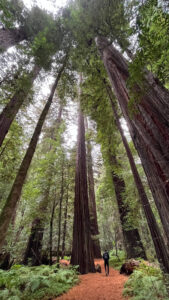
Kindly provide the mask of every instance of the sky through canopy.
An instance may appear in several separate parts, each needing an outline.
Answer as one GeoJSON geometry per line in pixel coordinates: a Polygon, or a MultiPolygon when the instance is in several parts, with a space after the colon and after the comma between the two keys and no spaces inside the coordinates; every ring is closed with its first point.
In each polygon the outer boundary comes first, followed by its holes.
{"type": "Polygon", "coordinates": [[[46,10],[51,12],[55,12],[60,8],[65,6],[67,1],[68,0],[23,0],[24,4],[30,9],[33,5],[36,5],[43,9],[47,9],[46,10]]]}

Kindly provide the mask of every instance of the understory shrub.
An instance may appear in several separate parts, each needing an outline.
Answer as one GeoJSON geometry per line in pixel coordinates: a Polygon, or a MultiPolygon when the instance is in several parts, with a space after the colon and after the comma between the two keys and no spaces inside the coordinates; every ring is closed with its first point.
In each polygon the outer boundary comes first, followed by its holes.
{"type": "Polygon", "coordinates": [[[110,253],[110,257],[109,261],[110,265],[111,266],[115,269],[120,270],[120,269],[122,265],[125,261],[126,260],[126,256],[124,251],[118,251],[118,256],[116,256],[114,251],[111,251],[110,253]]]}
{"type": "Polygon", "coordinates": [[[131,297],[132,300],[151,300],[149,299],[158,300],[169,300],[166,288],[164,283],[164,279],[161,270],[158,268],[151,266],[147,265],[144,261],[142,262],[141,262],[139,267],[134,271],[132,275],[130,275],[129,280],[125,283],[125,287],[123,293],[124,296],[131,297]]]}
{"type": "Polygon", "coordinates": [[[78,276],[75,268],[71,267],[67,268],[62,268],[58,269],[55,265],[53,266],[48,266],[44,265],[37,267],[28,267],[20,265],[15,265],[8,271],[0,270],[0,300],[20,300],[49,299],[49,297],[57,296],[65,292],[78,282],[78,276]]]}

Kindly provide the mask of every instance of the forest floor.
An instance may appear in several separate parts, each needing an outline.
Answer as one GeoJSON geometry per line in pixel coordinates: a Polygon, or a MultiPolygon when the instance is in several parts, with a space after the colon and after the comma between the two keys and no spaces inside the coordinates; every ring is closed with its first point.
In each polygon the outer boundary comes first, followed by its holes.
{"type": "Polygon", "coordinates": [[[111,267],[110,270],[109,276],[105,275],[103,260],[101,260],[97,259],[96,261],[95,259],[95,264],[99,264],[101,265],[102,273],[91,273],[79,276],[80,280],[80,283],[72,288],[66,293],[54,299],[57,300],[122,300],[126,300],[129,298],[124,298],[122,295],[124,284],[128,279],[128,277],[120,274],[119,271],[115,270],[111,267]]]}

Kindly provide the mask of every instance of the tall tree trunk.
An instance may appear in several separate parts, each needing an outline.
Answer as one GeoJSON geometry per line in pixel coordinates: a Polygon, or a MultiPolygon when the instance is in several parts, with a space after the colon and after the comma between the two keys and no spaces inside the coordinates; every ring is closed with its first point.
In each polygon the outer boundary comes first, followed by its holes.
{"type": "Polygon", "coordinates": [[[73,238],[73,244],[71,260],[71,264],[75,265],[79,265],[79,269],[80,273],[85,274],[89,272],[93,272],[95,271],[93,255],[92,247],[91,242],[90,219],[89,212],[88,195],[87,180],[86,159],[85,138],[84,116],[79,108],[78,131],[77,153],[76,166],[75,189],[74,215],[73,238]]]}
{"type": "Polygon", "coordinates": [[[116,124],[121,136],[126,152],[130,165],[138,192],[141,204],[144,211],[145,215],[149,228],[154,245],[157,257],[162,269],[166,271],[168,274],[169,270],[169,256],[164,241],[157,223],[153,213],[143,185],[136,167],[134,159],[128,144],[126,137],[124,136],[123,129],[122,129],[118,115],[110,87],[106,85],[106,87],[110,100],[115,119],[116,124]]]}
{"type": "Polygon", "coordinates": [[[56,205],[59,203],[56,203],[56,198],[55,198],[53,203],[51,215],[50,222],[50,230],[49,245],[49,258],[50,256],[49,261],[50,265],[52,265],[52,258],[53,242],[53,223],[55,211],[56,205]]]}
{"type": "Polygon", "coordinates": [[[130,165],[133,175],[134,179],[139,195],[140,201],[142,205],[149,228],[150,232],[154,245],[157,257],[158,260],[163,270],[168,273],[169,271],[169,255],[168,255],[164,240],[162,236],[159,228],[153,213],[141,180],[135,164],[133,156],[130,149],[126,138],[123,132],[118,115],[115,102],[114,101],[114,97],[112,93],[111,89],[105,81],[104,81],[107,92],[109,97],[113,112],[116,124],[117,127],[120,133],[126,152],[130,165]]]}
{"type": "Polygon", "coordinates": [[[23,262],[24,264],[28,264],[28,259],[31,259],[31,265],[33,266],[37,266],[41,264],[41,255],[42,243],[44,228],[44,223],[42,227],[42,225],[39,218],[37,218],[33,220],[31,228],[31,232],[25,253],[23,262]]]}
{"type": "Polygon", "coordinates": [[[17,91],[16,92],[9,102],[5,107],[1,113],[0,116],[0,146],[1,146],[5,137],[8,132],[11,125],[24,101],[28,95],[32,86],[33,82],[36,78],[40,70],[40,67],[36,66],[35,66],[33,70],[30,74],[27,75],[27,81],[28,79],[27,85],[26,85],[22,87],[17,91]]]}
{"type": "Polygon", "coordinates": [[[5,51],[10,47],[15,45],[19,43],[25,39],[27,38],[25,32],[23,30],[14,28],[15,29],[7,29],[3,28],[1,29],[0,30],[0,52],[4,52],[5,51]]]}
{"type": "MultiPolygon", "coordinates": [[[[124,197],[123,195],[125,191],[125,184],[124,179],[120,177],[113,171],[111,172],[114,185],[117,202],[120,218],[122,229],[124,240],[125,249],[126,249],[127,258],[135,258],[142,257],[143,259],[147,259],[145,251],[137,228],[133,228],[129,230],[126,226],[126,220],[127,216],[130,211],[130,209],[129,205],[124,202],[124,197]]],[[[113,166],[117,167],[117,161],[115,156],[110,154],[109,156],[110,164],[113,166]]]]}
{"type": "MultiPolygon", "coordinates": [[[[66,202],[65,207],[64,220],[63,233],[62,248],[62,252],[61,256],[62,260],[64,258],[65,250],[65,243],[67,228],[67,217],[68,209],[69,193],[69,185],[68,183],[67,188],[66,202]]],[[[69,173],[68,171],[68,175],[69,177],[69,173]]],[[[69,181],[69,178],[68,179],[69,181]]]]}
{"type": "MultiPolygon", "coordinates": [[[[99,237],[98,238],[99,232],[98,228],[97,215],[96,206],[95,195],[94,184],[93,169],[93,165],[91,149],[91,144],[89,138],[87,141],[87,166],[88,180],[89,200],[89,207],[90,219],[91,233],[92,241],[93,253],[95,258],[100,258],[102,257],[101,253],[99,237]]],[[[88,130],[88,125],[87,118],[85,118],[86,129],[88,130]]]]}
{"type": "MultiPolygon", "coordinates": [[[[49,181],[46,186],[46,189],[44,193],[43,198],[40,202],[38,212],[39,210],[39,217],[37,217],[33,220],[32,224],[31,233],[29,237],[26,249],[24,256],[23,263],[26,264],[28,263],[28,259],[30,260],[31,258],[32,262],[31,261],[32,265],[39,265],[41,262],[41,255],[43,236],[45,228],[45,218],[47,210],[49,203],[49,195],[50,191],[52,174],[50,169],[48,176],[49,177],[49,181]]],[[[60,105],[58,116],[54,123],[56,125],[52,127],[51,135],[51,139],[54,139],[54,132],[59,129],[60,123],[61,123],[62,105],[60,105]]],[[[48,152],[53,151],[51,144],[50,143],[49,148],[48,152]]],[[[52,235],[51,230],[50,233],[52,235]]],[[[52,225],[53,227],[53,222],[52,225]]]]}
{"type": "Polygon", "coordinates": [[[165,233],[169,242],[169,173],[169,102],[169,92],[156,81],[150,72],[145,71],[145,84],[144,89],[138,82],[133,88],[133,92],[138,93],[140,98],[135,105],[135,113],[131,120],[128,104],[130,99],[128,90],[126,84],[126,82],[129,77],[128,65],[124,58],[105,38],[99,37],[97,40],[97,44],[115,94],[117,98],[124,116],[127,122],[133,142],[139,154],[157,207],[165,233]]]}
{"type": "Polygon", "coordinates": [[[62,211],[62,205],[64,193],[64,162],[63,160],[62,168],[61,183],[60,199],[59,200],[59,212],[58,227],[58,238],[57,253],[57,261],[59,264],[60,252],[59,254],[60,247],[61,231],[61,227],[62,211]]]}
{"type": "Polygon", "coordinates": [[[47,102],[41,114],[37,124],[31,140],[27,150],[20,167],[17,174],[10,193],[0,215],[0,250],[3,245],[8,229],[13,213],[14,210],[20,197],[25,179],[35,151],[40,134],[47,114],[51,105],[54,94],[59,80],[61,76],[65,66],[66,61],[65,61],[58,74],[57,78],[54,83],[49,97],[48,98],[47,102]]]}

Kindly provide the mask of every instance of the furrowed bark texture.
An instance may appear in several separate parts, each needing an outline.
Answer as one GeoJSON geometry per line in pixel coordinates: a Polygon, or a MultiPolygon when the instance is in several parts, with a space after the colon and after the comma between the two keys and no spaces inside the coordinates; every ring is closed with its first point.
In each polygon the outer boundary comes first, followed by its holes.
{"type": "Polygon", "coordinates": [[[77,155],[76,164],[75,189],[74,215],[73,238],[73,243],[71,260],[71,264],[75,265],[79,265],[79,270],[81,274],[85,274],[89,272],[95,272],[94,261],[91,241],[90,220],[89,212],[88,195],[87,181],[86,158],[85,139],[85,135],[84,118],[82,113],[79,109],[78,130],[77,155]]]}
{"type": "Polygon", "coordinates": [[[4,29],[0,29],[0,52],[4,52],[5,51],[10,47],[15,45],[19,43],[25,39],[27,38],[26,35],[23,30],[19,29],[8,29],[2,28],[4,29]]]}
{"type": "Polygon", "coordinates": [[[164,240],[162,236],[154,215],[152,210],[148,199],[143,185],[139,174],[132,154],[126,138],[123,132],[122,126],[121,126],[120,122],[116,108],[116,106],[113,100],[111,89],[109,86],[106,86],[107,91],[109,96],[111,105],[112,105],[112,109],[114,114],[116,125],[120,133],[126,152],[130,165],[138,192],[140,200],[148,225],[152,239],[154,244],[156,255],[161,267],[165,272],[169,273],[169,257],[164,240]]]}
{"type": "Polygon", "coordinates": [[[0,146],[1,146],[5,137],[8,132],[10,127],[18,112],[24,101],[28,95],[33,83],[33,82],[36,78],[40,70],[40,67],[36,66],[35,66],[33,70],[30,74],[27,75],[27,79],[29,80],[29,84],[28,85],[24,87],[19,89],[14,95],[9,102],[5,107],[0,115],[0,146]]]}
{"type": "Polygon", "coordinates": [[[129,77],[128,66],[126,61],[122,55],[111,44],[110,46],[105,38],[99,37],[97,40],[97,45],[106,69],[114,91],[124,116],[128,124],[129,130],[135,146],[141,159],[154,198],[163,226],[169,244],[169,213],[168,215],[169,207],[169,92],[163,87],[158,84],[150,72],[147,72],[145,76],[146,82],[145,90],[137,84],[132,88],[140,94],[140,100],[135,104],[136,112],[132,119],[130,117],[128,105],[130,99],[127,87],[126,82],[129,77]]]}
{"type": "Polygon", "coordinates": [[[8,230],[9,224],[12,218],[13,212],[18,201],[20,197],[25,179],[35,151],[40,134],[47,114],[51,105],[55,90],[56,90],[57,85],[65,66],[65,64],[64,63],[62,67],[60,70],[51,90],[50,96],[49,96],[46,104],[40,116],[34,132],[27,150],[20,167],[17,174],[10,193],[0,215],[0,249],[2,247],[8,230]]]}
{"type": "MultiPolygon", "coordinates": [[[[130,211],[130,207],[124,202],[124,198],[123,194],[125,191],[125,183],[123,179],[124,178],[119,177],[113,170],[112,173],[112,177],[114,185],[117,202],[120,218],[122,229],[124,239],[124,243],[126,250],[127,258],[135,258],[142,257],[143,259],[147,259],[146,255],[140,236],[137,228],[133,228],[129,230],[126,227],[126,220],[127,216],[130,211]]],[[[117,166],[117,162],[115,156],[110,155],[110,162],[112,166],[117,166]]]]}
{"type": "MultiPolygon", "coordinates": [[[[48,176],[49,178],[49,182],[47,183],[43,198],[40,202],[38,212],[39,210],[39,217],[37,217],[33,220],[32,224],[31,233],[29,237],[25,253],[24,254],[23,263],[26,264],[28,263],[28,260],[31,260],[31,264],[36,266],[40,264],[41,264],[41,254],[43,238],[45,228],[46,214],[49,202],[49,195],[50,191],[52,174],[50,169],[48,176]]],[[[51,133],[51,138],[54,139],[54,132],[58,130],[61,122],[62,106],[61,104],[58,115],[57,120],[54,121],[55,126],[53,126],[51,133]]],[[[50,233],[50,234],[52,238],[53,221],[53,219],[50,223],[51,228],[50,233]]],[[[53,150],[51,144],[49,147],[49,152],[53,150]]],[[[52,243],[50,238],[50,248],[52,247],[52,243]]],[[[55,202],[53,209],[55,209],[56,205],[56,203],[55,202]]],[[[53,213],[54,215],[54,210],[53,213]]]]}
{"type": "MultiPolygon", "coordinates": [[[[89,201],[89,207],[90,219],[91,233],[92,241],[93,253],[95,258],[100,258],[102,257],[101,253],[99,237],[98,238],[99,232],[98,228],[97,215],[96,206],[95,193],[94,186],[93,167],[92,154],[91,150],[92,150],[90,141],[88,138],[87,143],[87,167],[88,181],[89,201]]],[[[87,117],[85,120],[86,128],[88,131],[87,117]]]]}

